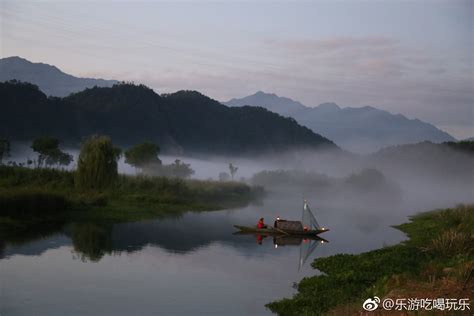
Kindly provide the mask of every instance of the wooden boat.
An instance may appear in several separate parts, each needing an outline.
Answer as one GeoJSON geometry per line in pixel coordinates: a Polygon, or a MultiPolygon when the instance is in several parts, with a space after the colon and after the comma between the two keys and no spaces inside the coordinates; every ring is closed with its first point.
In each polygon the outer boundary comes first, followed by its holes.
{"type": "Polygon", "coordinates": [[[302,222],[294,221],[278,220],[278,227],[273,227],[269,225],[265,228],[258,228],[254,226],[245,226],[235,225],[233,226],[242,232],[261,234],[264,235],[286,235],[308,237],[312,236],[316,236],[322,233],[329,231],[329,229],[320,226],[310,209],[308,203],[305,200],[303,206],[302,222]],[[303,227],[308,227],[311,229],[303,229],[303,227]],[[279,225],[281,224],[289,224],[291,225],[279,225]],[[305,226],[302,225],[307,223],[307,225],[305,226]]]}
{"type": "Polygon", "coordinates": [[[234,225],[234,227],[242,232],[262,234],[267,235],[290,235],[306,237],[305,236],[311,237],[312,236],[316,236],[322,233],[329,231],[330,230],[325,228],[310,230],[285,230],[279,229],[269,226],[263,229],[255,227],[243,226],[238,225],[234,225]]]}

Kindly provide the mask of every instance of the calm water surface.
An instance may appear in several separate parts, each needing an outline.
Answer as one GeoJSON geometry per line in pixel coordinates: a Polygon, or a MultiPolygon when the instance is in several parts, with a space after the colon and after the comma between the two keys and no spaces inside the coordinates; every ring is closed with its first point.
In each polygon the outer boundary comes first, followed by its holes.
{"type": "Polygon", "coordinates": [[[251,205],[244,208],[202,213],[189,212],[181,217],[106,226],[70,223],[46,236],[21,244],[4,244],[0,261],[0,315],[7,315],[265,315],[271,313],[263,306],[268,302],[292,295],[295,291],[293,284],[303,278],[318,273],[309,266],[314,258],[340,253],[357,253],[396,243],[405,238],[403,234],[389,226],[406,221],[406,215],[395,209],[365,208],[346,208],[317,205],[317,201],[308,200],[319,222],[332,230],[322,235],[330,243],[318,244],[305,264],[300,268],[300,252],[304,255],[310,244],[281,245],[275,248],[272,238],[265,238],[260,245],[254,235],[234,235],[233,224],[253,225],[261,215],[270,223],[277,215],[290,219],[300,219],[302,200],[296,197],[283,198],[269,197],[259,205],[251,205]]]}

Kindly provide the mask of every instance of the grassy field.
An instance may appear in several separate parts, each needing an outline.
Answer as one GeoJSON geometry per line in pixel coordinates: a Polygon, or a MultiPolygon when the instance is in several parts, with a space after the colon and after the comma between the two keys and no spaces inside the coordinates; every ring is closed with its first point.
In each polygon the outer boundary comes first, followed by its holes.
{"type": "Polygon", "coordinates": [[[170,215],[178,215],[185,211],[202,211],[213,210],[236,206],[245,205],[263,194],[263,189],[258,187],[251,187],[243,183],[190,180],[185,180],[174,178],[135,176],[120,175],[115,184],[110,188],[100,191],[82,191],[75,188],[74,181],[74,172],[51,169],[34,169],[15,167],[0,166],[0,223],[8,223],[16,220],[29,221],[64,219],[72,220],[123,221],[131,221],[170,215]]]}
{"type": "Polygon", "coordinates": [[[396,227],[408,235],[408,240],[396,245],[356,255],[340,254],[315,260],[311,265],[324,274],[303,279],[298,286],[298,293],[291,299],[284,299],[265,305],[273,312],[283,315],[361,315],[363,300],[376,296],[383,298],[470,298],[472,303],[474,288],[474,276],[472,275],[474,267],[474,204],[448,209],[432,211],[412,217],[410,222],[396,227]]]}

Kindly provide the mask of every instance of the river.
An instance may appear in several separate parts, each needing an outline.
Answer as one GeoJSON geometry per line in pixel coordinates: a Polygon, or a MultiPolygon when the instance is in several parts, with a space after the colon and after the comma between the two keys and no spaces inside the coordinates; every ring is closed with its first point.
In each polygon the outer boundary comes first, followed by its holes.
{"type": "Polygon", "coordinates": [[[404,239],[404,235],[389,226],[406,221],[406,215],[397,210],[364,208],[354,209],[318,205],[317,200],[309,200],[317,220],[331,230],[321,235],[330,242],[317,244],[304,265],[300,267],[300,251],[306,256],[306,251],[315,241],[301,241],[301,244],[275,246],[272,238],[264,238],[260,244],[254,235],[236,235],[232,224],[253,225],[261,215],[270,223],[277,216],[289,219],[301,219],[302,201],[301,197],[284,197],[280,195],[271,195],[260,203],[237,209],[198,213],[189,211],[181,217],[111,225],[104,227],[93,224],[79,224],[69,223],[55,232],[25,243],[5,245],[0,260],[1,292],[0,315],[250,315],[266,315],[271,313],[263,306],[271,301],[295,294],[294,283],[318,272],[309,266],[314,258],[341,253],[358,253],[396,243],[404,239]]]}

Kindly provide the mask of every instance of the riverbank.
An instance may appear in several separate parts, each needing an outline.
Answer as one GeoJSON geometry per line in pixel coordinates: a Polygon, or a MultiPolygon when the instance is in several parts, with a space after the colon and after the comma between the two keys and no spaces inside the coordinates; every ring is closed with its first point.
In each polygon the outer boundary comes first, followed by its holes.
{"type": "Polygon", "coordinates": [[[315,277],[304,278],[298,285],[298,293],[290,299],[286,298],[266,305],[271,311],[280,315],[319,315],[323,314],[336,315],[358,315],[363,312],[362,305],[366,299],[377,296],[382,299],[389,298],[395,299],[400,298],[470,298],[471,304],[474,297],[474,276],[472,275],[474,267],[474,205],[460,206],[456,208],[432,211],[413,216],[409,222],[395,227],[407,234],[408,240],[396,245],[356,255],[342,254],[316,259],[311,266],[323,273],[315,277]]]}
{"type": "Polygon", "coordinates": [[[165,216],[177,216],[187,211],[208,211],[244,205],[259,198],[263,193],[262,187],[250,187],[244,183],[190,180],[160,177],[132,176],[120,175],[115,184],[109,188],[99,191],[90,191],[78,190],[74,183],[74,171],[65,171],[53,169],[33,169],[18,167],[0,166],[0,224],[4,226],[19,227],[32,223],[42,221],[75,221],[80,220],[117,222],[134,221],[165,216]]]}

